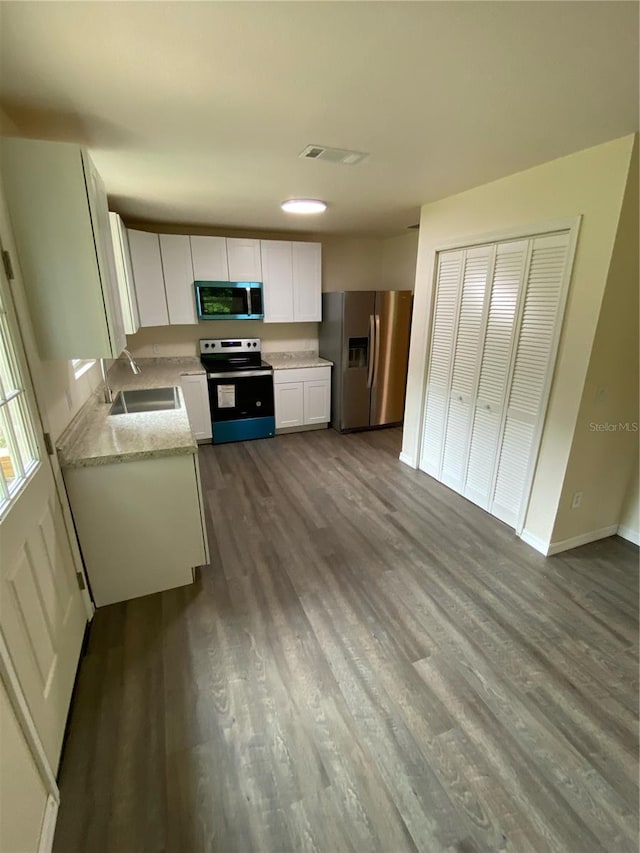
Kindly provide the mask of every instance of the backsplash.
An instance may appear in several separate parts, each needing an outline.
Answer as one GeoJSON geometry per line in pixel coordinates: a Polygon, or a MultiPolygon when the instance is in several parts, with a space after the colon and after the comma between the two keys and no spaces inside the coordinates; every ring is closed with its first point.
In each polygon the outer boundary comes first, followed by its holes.
{"type": "Polygon", "coordinates": [[[318,323],[301,323],[271,324],[258,321],[236,321],[230,320],[202,322],[196,325],[153,327],[141,328],[137,334],[127,337],[127,346],[134,356],[143,357],[194,356],[198,354],[198,343],[201,338],[245,338],[256,337],[261,339],[263,353],[290,351],[318,351],[318,323]]]}

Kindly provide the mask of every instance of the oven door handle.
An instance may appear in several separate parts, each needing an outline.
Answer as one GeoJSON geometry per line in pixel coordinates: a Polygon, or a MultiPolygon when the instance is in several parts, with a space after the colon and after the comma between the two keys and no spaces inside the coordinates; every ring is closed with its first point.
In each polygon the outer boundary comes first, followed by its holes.
{"type": "Polygon", "coordinates": [[[215,373],[207,373],[207,379],[213,379],[248,378],[262,376],[273,376],[273,370],[266,370],[262,369],[253,371],[252,370],[230,371],[215,373]]]}

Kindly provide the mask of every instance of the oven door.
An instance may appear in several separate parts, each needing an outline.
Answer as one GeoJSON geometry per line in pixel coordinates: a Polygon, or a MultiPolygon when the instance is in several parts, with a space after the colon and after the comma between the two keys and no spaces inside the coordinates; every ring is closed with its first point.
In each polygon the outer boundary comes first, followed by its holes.
{"type": "Polygon", "coordinates": [[[214,444],[257,438],[272,437],[275,433],[273,378],[271,371],[255,370],[247,370],[208,374],[208,387],[214,444]]]}

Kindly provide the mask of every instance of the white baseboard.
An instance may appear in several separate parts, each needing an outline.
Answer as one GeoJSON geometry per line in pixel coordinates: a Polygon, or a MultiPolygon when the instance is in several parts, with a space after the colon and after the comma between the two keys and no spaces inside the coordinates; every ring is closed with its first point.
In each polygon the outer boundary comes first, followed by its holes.
{"type": "Polygon", "coordinates": [[[523,530],[520,537],[523,541],[545,556],[549,555],[548,554],[549,543],[526,530],[523,530]]]}
{"type": "Polygon", "coordinates": [[[401,452],[399,456],[399,460],[405,464],[415,469],[417,468],[417,465],[415,459],[407,453],[401,452]]]}
{"type": "Polygon", "coordinates": [[[618,532],[618,525],[611,526],[588,532],[572,538],[550,543],[547,552],[549,556],[601,539],[614,535],[618,532]]]}
{"type": "Polygon", "coordinates": [[[55,798],[50,794],[48,798],[45,810],[38,849],[38,853],[51,853],[53,846],[54,837],[57,819],[59,805],[55,798]]]}
{"type": "Polygon", "coordinates": [[[618,535],[636,545],[640,545],[640,532],[632,528],[627,527],[623,525],[619,525],[617,531],[618,535]]]}

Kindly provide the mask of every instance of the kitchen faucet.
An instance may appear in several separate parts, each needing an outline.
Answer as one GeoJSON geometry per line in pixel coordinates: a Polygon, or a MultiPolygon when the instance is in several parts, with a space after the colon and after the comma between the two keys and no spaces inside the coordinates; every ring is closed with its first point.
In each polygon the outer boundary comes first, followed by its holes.
{"type": "MultiPolygon", "coordinates": [[[[113,403],[113,393],[111,388],[107,381],[106,368],[105,364],[106,360],[103,358],[100,359],[101,372],[104,385],[104,403],[113,403]]],[[[121,351],[127,358],[132,371],[136,375],[140,374],[142,370],[129,351],[126,348],[121,351]]]]}

